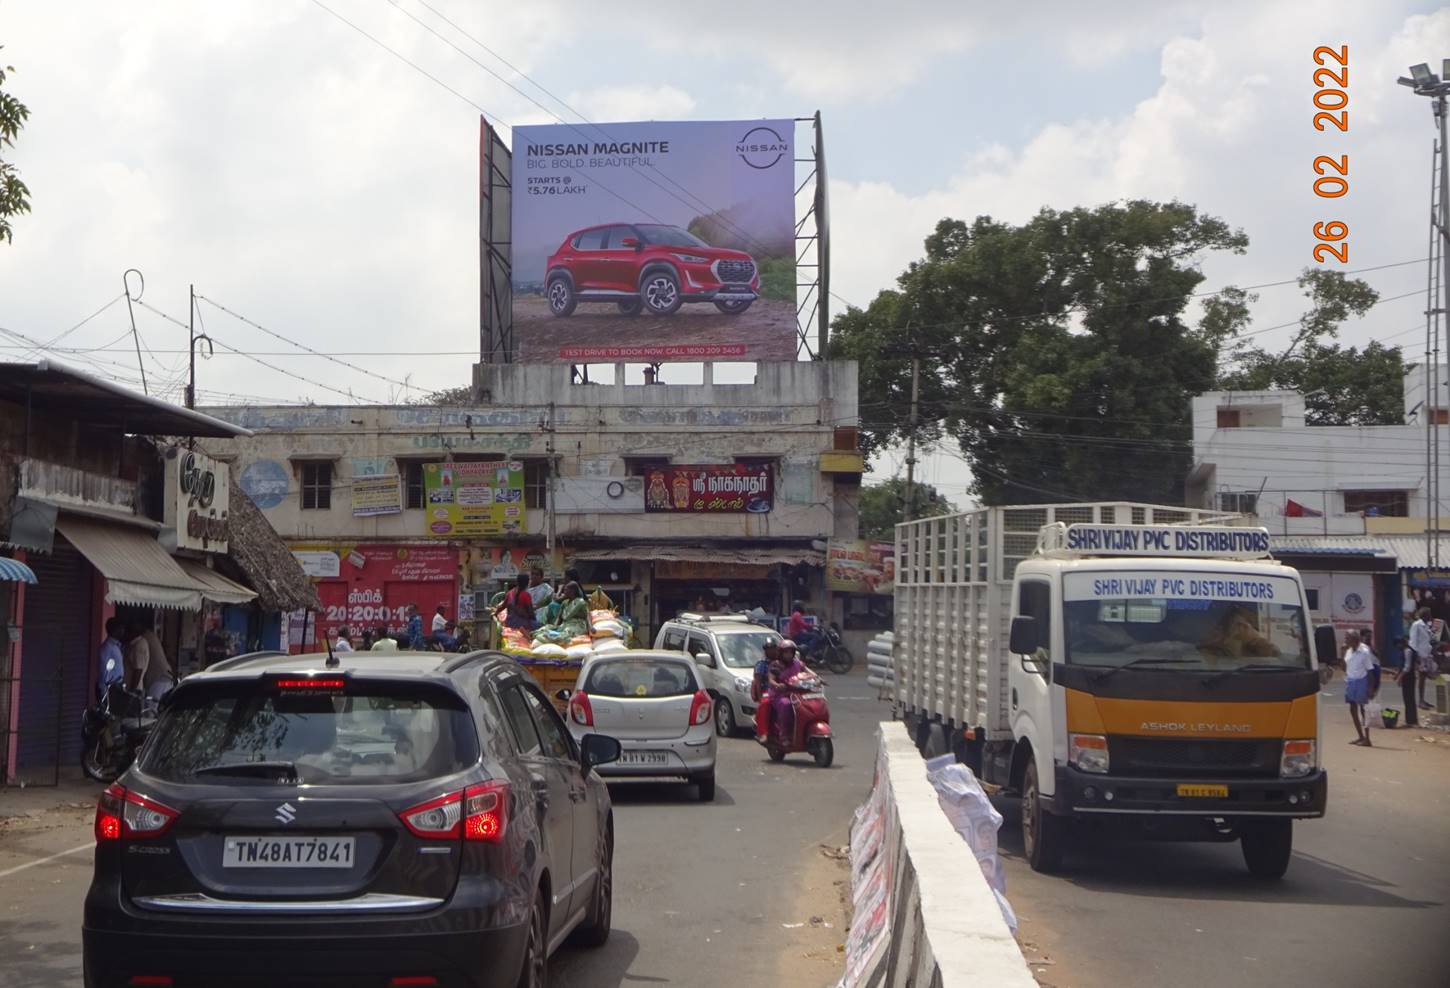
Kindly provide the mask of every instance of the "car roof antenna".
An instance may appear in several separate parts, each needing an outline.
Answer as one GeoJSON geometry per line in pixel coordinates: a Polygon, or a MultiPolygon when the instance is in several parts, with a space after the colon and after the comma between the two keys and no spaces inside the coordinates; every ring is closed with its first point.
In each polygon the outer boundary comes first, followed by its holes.
{"type": "Polygon", "coordinates": [[[334,654],[332,639],[330,635],[324,636],[328,654],[325,664],[326,668],[336,668],[340,666],[340,659],[334,654]]]}

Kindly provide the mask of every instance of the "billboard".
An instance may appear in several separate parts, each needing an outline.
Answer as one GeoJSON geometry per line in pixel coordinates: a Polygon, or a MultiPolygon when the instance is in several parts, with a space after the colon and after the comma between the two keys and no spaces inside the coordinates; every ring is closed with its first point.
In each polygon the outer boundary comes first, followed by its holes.
{"type": "Polygon", "coordinates": [[[513,340],[519,361],[793,360],[796,352],[795,189],[794,120],[662,122],[524,126],[513,128],[511,246],[513,340]]]}
{"type": "Polygon", "coordinates": [[[428,535],[450,537],[522,533],[525,528],[524,464],[516,460],[430,463],[423,465],[424,494],[428,535]]]}
{"type": "Polygon", "coordinates": [[[648,469],[645,479],[645,512],[704,513],[769,513],[773,502],[773,479],[771,465],[722,464],[670,466],[648,469]]]}
{"type": "Polygon", "coordinates": [[[888,595],[894,593],[894,544],[887,542],[871,542],[863,540],[830,540],[828,547],[826,577],[827,588],[833,591],[888,595]]]}
{"type": "Polygon", "coordinates": [[[163,515],[165,527],[174,533],[174,547],[222,553],[228,552],[229,480],[229,464],[190,450],[175,450],[165,461],[163,515]]]}

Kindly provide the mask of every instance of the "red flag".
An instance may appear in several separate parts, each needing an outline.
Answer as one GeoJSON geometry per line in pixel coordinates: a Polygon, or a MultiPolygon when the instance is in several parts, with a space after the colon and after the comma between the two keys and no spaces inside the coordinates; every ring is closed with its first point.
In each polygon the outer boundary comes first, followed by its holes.
{"type": "Polygon", "coordinates": [[[1310,508],[1291,499],[1286,499],[1285,505],[1283,511],[1283,515],[1287,517],[1323,517],[1323,512],[1310,508]]]}

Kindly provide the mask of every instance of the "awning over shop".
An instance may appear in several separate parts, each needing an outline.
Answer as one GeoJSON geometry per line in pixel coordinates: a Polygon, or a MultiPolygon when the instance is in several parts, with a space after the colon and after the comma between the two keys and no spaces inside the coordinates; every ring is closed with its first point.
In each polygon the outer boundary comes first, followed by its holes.
{"type": "Polygon", "coordinates": [[[826,553],[804,546],[782,545],[752,546],[718,546],[703,544],[653,543],[629,543],[610,548],[593,547],[576,550],[572,554],[573,558],[584,561],[617,560],[688,562],[767,566],[805,564],[823,567],[826,553]]]}
{"type": "Polygon", "coordinates": [[[62,514],[57,522],[57,529],[107,580],[106,601],[187,610],[200,610],[204,587],[191,578],[166,551],[154,536],[140,529],[62,514]]]}
{"type": "Polygon", "coordinates": [[[34,585],[38,582],[35,574],[32,569],[20,561],[7,557],[0,557],[0,581],[9,582],[21,582],[34,585]]]}
{"type": "Polygon", "coordinates": [[[177,561],[185,573],[203,588],[201,592],[204,599],[221,604],[245,604],[257,598],[257,593],[249,588],[232,580],[208,567],[201,560],[179,559],[177,561]]]}
{"type": "MultiPolygon", "coordinates": [[[[1381,564],[1376,570],[1392,572],[1397,568],[1402,569],[1424,567],[1429,564],[1429,546],[1425,534],[1413,534],[1317,535],[1271,535],[1271,551],[1275,557],[1298,556],[1340,556],[1344,557],[1369,556],[1381,564]]],[[[1450,540],[1440,540],[1439,548],[1443,555],[1450,558],[1450,540]]]]}

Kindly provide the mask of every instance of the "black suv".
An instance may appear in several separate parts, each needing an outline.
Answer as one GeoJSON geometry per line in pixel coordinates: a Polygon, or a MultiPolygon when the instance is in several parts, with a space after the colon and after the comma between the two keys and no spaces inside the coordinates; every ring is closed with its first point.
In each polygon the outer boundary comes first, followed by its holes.
{"type": "Polygon", "coordinates": [[[502,653],[349,653],[333,659],[269,652],[229,659],[185,679],[165,701],[159,722],[136,764],[101,795],[95,819],[96,866],[84,909],[85,985],[225,988],[246,985],[543,987],[550,953],[570,935],[585,945],[601,946],[611,932],[613,824],[609,795],[592,767],[618,758],[619,743],[601,735],[586,735],[577,746],[552,706],[521,667],[502,653]]]}

